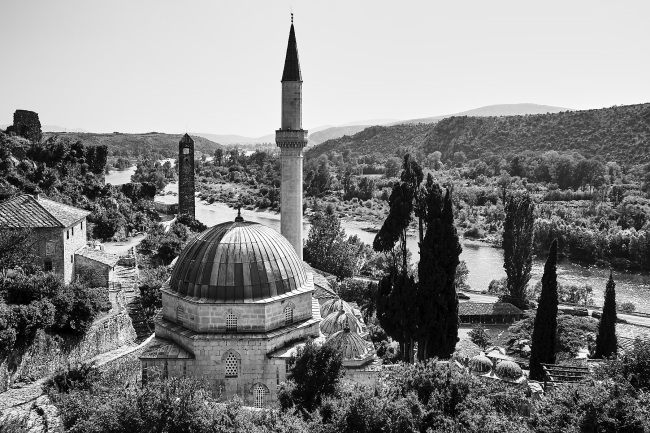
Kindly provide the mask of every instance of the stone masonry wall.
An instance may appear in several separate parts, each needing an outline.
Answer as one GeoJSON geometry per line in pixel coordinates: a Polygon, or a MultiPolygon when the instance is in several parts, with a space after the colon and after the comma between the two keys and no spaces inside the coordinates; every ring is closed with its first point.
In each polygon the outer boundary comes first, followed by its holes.
{"type": "Polygon", "coordinates": [[[7,128],[7,132],[13,132],[34,142],[40,142],[42,137],[41,124],[39,118],[38,113],[26,110],[16,110],[13,117],[13,125],[7,128]]]}
{"type": "Polygon", "coordinates": [[[238,331],[263,332],[285,326],[285,307],[293,307],[293,321],[298,322],[312,317],[311,292],[299,293],[294,296],[266,303],[218,304],[192,302],[163,292],[163,316],[171,321],[181,324],[189,329],[199,332],[226,332],[226,317],[231,312],[237,319],[237,327],[238,331]]]}
{"type": "Polygon", "coordinates": [[[178,214],[187,214],[194,218],[195,216],[195,184],[194,161],[194,143],[182,140],[179,144],[179,171],[178,214]],[[188,153],[183,152],[185,148],[189,149],[188,153]]]}
{"type": "Polygon", "coordinates": [[[101,320],[94,324],[81,340],[74,338],[63,338],[39,332],[34,342],[26,351],[11,353],[0,361],[0,391],[4,391],[14,382],[20,380],[41,378],[51,374],[67,365],[83,361],[99,354],[133,342],[135,338],[135,331],[128,313],[126,311],[101,320]]]}

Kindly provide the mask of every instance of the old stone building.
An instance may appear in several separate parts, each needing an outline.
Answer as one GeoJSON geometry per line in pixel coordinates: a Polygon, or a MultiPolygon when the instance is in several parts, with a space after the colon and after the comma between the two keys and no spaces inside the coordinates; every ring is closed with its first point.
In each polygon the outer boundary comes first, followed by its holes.
{"type": "MultiPolygon", "coordinates": [[[[364,339],[365,326],[360,323],[349,305],[337,301],[338,297],[331,289],[327,280],[302,261],[302,150],[306,143],[306,132],[301,127],[301,78],[294,27],[292,22],[282,82],[282,128],[276,132],[276,142],[281,149],[282,169],[281,234],[265,226],[245,221],[239,215],[234,221],[217,225],[200,234],[185,247],[174,266],[172,276],[162,287],[162,310],[155,320],[155,337],[148,345],[141,356],[144,381],[155,375],[200,377],[209,383],[217,395],[225,399],[238,395],[247,405],[261,407],[276,401],[277,386],[287,378],[288,361],[307,340],[326,341],[321,324],[321,303],[329,316],[324,324],[325,332],[331,335],[331,343],[343,351],[345,367],[352,379],[366,383],[372,380],[377,371],[377,360],[372,343],[364,339]]],[[[194,201],[193,187],[180,190],[180,196],[194,201]]],[[[181,176],[185,152],[180,150],[181,176]]],[[[192,143],[187,135],[180,144],[192,143]]]]}
{"type": "Polygon", "coordinates": [[[181,139],[179,143],[179,155],[178,160],[179,168],[178,214],[181,215],[185,214],[190,215],[193,219],[195,216],[195,179],[194,156],[194,140],[186,133],[181,139]]]}
{"type": "Polygon", "coordinates": [[[38,142],[41,140],[42,136],[41,124],[39,118],[38,113],[26,110],[16,110],[13,117],[13,124],[9,126],[6,130],[9,133],[15,133],[15,134],[26,138],[34,142],[38,142]]]}
{"type": "Polygon", "coordinates": [[[102,251],[96,251],[87,246],[87,224],[86,219],[90,212],[83,210],[35,195],[22,194],[0,202],[0,236],[3,230],[30,229],[32,238],[30,245],[38,261],[37,265],[42,266],[44,271],[52,271],[61,276],[65,283],[70,283],[74,279],[78,267],[83,265],[105,275],[107,288],[112,275],[113,270],[118,258],[102,251]]]}

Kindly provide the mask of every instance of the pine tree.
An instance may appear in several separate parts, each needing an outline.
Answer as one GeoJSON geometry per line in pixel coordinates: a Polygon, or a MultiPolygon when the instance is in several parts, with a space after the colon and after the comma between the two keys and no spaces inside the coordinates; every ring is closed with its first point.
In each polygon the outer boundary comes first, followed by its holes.
{"type": "Polygon", "coordinates": [[[542,280],[542,287],[539,304],[535,318],[532,338],[532,342],[530,362],[530,379],[534,380],[543,381],[545,375],[541,363],[555,364],[556,335],[558,304],[557,279],[557,238],[552,243],[544,269],[542,280]]]}
{"type": "Polygon", "coordinates": [[[500,299],[505,302],[509,302],[522,309],[527,309],[526,288],[529,281],[532,264],[532,257],[534,222],[534,205],[530,196],[527,194],[518,196],[513,196],[506,202],[506,216],[504,224],[503,240],[504,258],[504,266],[507,276],[507,294],[500,299]]]}
{"type": "Polygon", "coordinates": [[[617,339],[615,329],[617,317],[616,309],[615,288],[615,284],[611,271],[610,276],[606,286],[605,297],[602,316],[599,323],[594,358],[610,357],[616,354],[617,350],[617,339]]]}
{"type": "Polygon", "coordinates": [[[419,276],[418,289],[418,358],[422,360],[436,357],[445,359],[451,356],[458,340],[458,300],[455,287],[455,278],[460,254],[462,250],[454,225],[452,204],[450,189],[442,200],[439,186],[435,185],[427,196],[431,200],[427,203],[428,213],[427,229],[423,241],[420,245],[420,261],[418,267],[419,276]]]}

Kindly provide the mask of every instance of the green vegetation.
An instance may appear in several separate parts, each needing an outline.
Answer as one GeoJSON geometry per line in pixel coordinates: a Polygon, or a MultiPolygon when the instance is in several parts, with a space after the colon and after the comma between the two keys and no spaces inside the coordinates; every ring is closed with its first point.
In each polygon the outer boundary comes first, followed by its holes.
{"type": "Polygon", "coordinates": [[[554,364],[556,359],[556,340],[558,303],[557,286],[557,241],[553,241],[544,269],[542,280],[542,288],[538,307],[535,319],[532,337],[532,342],[530,364],[530,379],[542,381],[545,375],[541,363],[554,364]]]}
{"type": "MultiPolygon", "coordinates": [[[[153,161],[162,159],[178,157],[178,144],[183,134],[167,134],[154,132],[139,134],[130,134],[117,132],[104,134],[67,132],[68,133],[44,133],[45,138],[51,138],[74,142],[79,141],[91,146],[106,146],[109,155],[116,159],[120,157],[125,159],[136,160],[148,159],[153,161]]],[[[219,144],[198,136],[193,136],[196,151],[208,155],[212,155],[216,149],[221,148],[219,144]]]]}
{"type": "Polygon", "coordinates": [[[346,239],[345,232],[341,227],[340,220],[329,205],[325,212],[316,214],[312,220],[312,225],[304,249],[304,259],[318,269],[336,275],[338,279],[342,279],[352,277],[355,272],[356,259],[354,245],[346,239]]]}
{"type": "Polygon", "coordinates": [[[499,299],[504,302],[509,302],[522,309],[528,309],[527,292],[527,286],[530,279],[530,274],[532,266],[532,255],[534,212],[534,205],[529,195],[525,194],[517,196],[512,196],[506,202],[504,230],[503,236],[504,266],[507,275],[506,284],[506,294],[499,299]]]}
{"type": "Polygon", "coordinates": [[[594,358],[610,357],[616,354],[618,346],[616,333],[615,331],[617,318],[616,311],[615,284],[611,271],[610,276],[606,287],[603,311],[598,327],[598,334],[596,338],[596,344],[594,358]]]}
{"type": "MultiPolygon", "coordinates": [[[[60,375],[62,386],[51,386],[48,392],[52,401],[57,405],[66,431],[81,432],[181,431],[186,432],[274,432],[317,433],[352,432],[365,433],[382,432],[393,433],[435,431],[472,432],[647,431],[650,427],[649,362],[650,346],[637,343],[633,353],[620,360],[605,361],[598,371],[598,381],[587,381],[575,384],[560,384],[537,399],[530,398],[524,389],[499,381],[486,381],[443,363],[431,362],[399,365],[382,376],[382,387],[367,387],[339,384],[310,411],[295,412],[296,406],[288,405],[285,410],[247,411],[237,399],[219,406],[208,384],[194,379],[170,379],[151,382],[142,387],[134,386],[134,371],[138,370],[137,361],[120,364],[97,376],[92,369],[77,369],[72,374],[60,375]]],[[[310,375],[318,373],[313,363],[310,375]]],[[[287,394],[285,387],[281,394],[287,394]]]]}
{"type": "Polygon", "coordinates": [[[5,355],[14,350],[22,350],[32,342],[37,332],[42,331],[62,335],[83,335],[98,314],[109,311],[111,307],[107,291],[103,288],[91,288],[77,282],[69,285],[63,284],[59,277],[51,273],[39,273],[29,275],[21,274],[11,277],[0,277],[0,353],[5,355]]]}

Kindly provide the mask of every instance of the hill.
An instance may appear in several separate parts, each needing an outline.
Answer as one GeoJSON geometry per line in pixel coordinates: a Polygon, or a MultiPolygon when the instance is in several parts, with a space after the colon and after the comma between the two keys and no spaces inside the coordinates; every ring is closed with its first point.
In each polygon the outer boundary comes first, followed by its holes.
{"type": "MultiPolygon", "coordinates": [[[[66,133],[43,133],[44,139],[55,136],[73,141],[81,140],[85,145],[106,145],[109,151],[109,155],[128,157],[138,157],[153,154],[159,154],[165,157],[173,157],[177,156],[178,150],[178,144],[183,134],[167,134],[154,132],[138,134],[114,133],[82,133],[68,132],[66,133]]],[[[221,147],[221,145],[208,139],[195,135],[194,134],[195,150],[210,155],[212,155],[216,149],[221,147]]]]}
{"type": "Polygon", "coordinates": [[[316,157],[330,151],[342,152],[347,149],[359,155],[374,154],[384,158],[393,155],[399,147],[411,147],[427,153],[441,151],[443,160],[451,157],[454,152],[463,151],[470,160],[489,153],[504,154],[528,151],[575,151],[590,157],[598,155],[606,159],[629,164],[636,164],[650,161],[650,103],[590,110],[520,116],[486,117],[452,117],[440,120],[437,124],[406,124],[370,127],[354,135],[327,141],[307,151],[307,158],[316,157]]]}
{"type": "Polygon", "coordinates": [[[571,111],[570,109],[558,107],[528,103],[521,103],[519,104],[502,104],[486,106],[453,114],[399,121],[391,123],[391,125],[404,124],[431,123],[436,123],[441,120],[449,117],[458,116],[472,116],[477,117],[500,116],[511,116],[535,114],[539,114],[556,113],[566,111],[571,111]]]}

